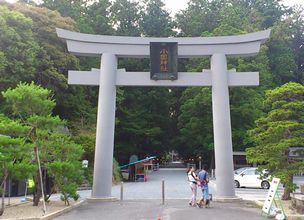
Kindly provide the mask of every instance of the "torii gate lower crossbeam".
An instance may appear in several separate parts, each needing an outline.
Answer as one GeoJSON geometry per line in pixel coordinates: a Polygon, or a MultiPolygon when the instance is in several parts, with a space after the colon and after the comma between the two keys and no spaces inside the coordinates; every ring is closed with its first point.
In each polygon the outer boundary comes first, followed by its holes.
{"type": "Polygon", "coordinates": [[[57,29],[58,36],[67,41],[69,51],[79,55],[91,55],[100,56],[102,53],[100,72],[94,68],[92,71],[69,71],[69,84],[86,85],[99,85],[99,89],[96,142],[94,172],[92,198],[103,199],[111,198],[112,176],[112,169],[114,142],[115,112],[116,86],[212,86],[212,101],[216,178],[217,185],[216,190],[216,199],[223,200],[235,199],[234,178],[233,169],[231,123],[229,101],[229,86],[257,86],[259,83],[259,77],[257,72],[249,73],[238,73],[235,71],[228,71],[226,57],[229,56],[250,56],[258,53],[261,43],[265,41],[269,36],[270,30],[244,35],[223,37],[201,38],[138,38],[81,34],[60,29],[57,29]],[[149,54],[149,42],[165,42],[178,42],[179,46],[179,57],[194,57],[211,56],[211,70],[206,70],[201,73],[178,73],[181,77],[177,80],[173,81],[166,80],[162,81],[155,81],[150,79],[149,73],[145,73],[127,72],[123,70],[117,70],[117,57],[147,57],[149,54]],[[205,51],[200,51],[200,49],[205,49],[205,51]]]}

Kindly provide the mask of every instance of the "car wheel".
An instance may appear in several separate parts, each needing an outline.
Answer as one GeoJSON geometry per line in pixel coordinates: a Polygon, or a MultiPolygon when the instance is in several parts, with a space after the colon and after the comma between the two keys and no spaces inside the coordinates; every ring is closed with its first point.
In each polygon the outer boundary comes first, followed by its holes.
{"type": "Polygon", "coordinates": [[[264,189],[269,189],[270,187],[270,183],[268,181],[264,181],[261,183],[261,187],[264,189]]]}
{"type": "Polygon", "coordinates": [[[234,182],[235,188],[239,188],[240,187],[240,183],[236,180],[234,182]]]}

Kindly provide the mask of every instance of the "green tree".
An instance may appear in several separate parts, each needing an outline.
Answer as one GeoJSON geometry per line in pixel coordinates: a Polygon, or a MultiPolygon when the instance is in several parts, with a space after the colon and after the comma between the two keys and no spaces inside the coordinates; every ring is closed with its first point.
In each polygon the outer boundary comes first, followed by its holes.
{"type": "MultiPolygon", "coordinates": [[[[72,86],[68,86],[67,81],[67,74],[68,70],[76,70],[82,68],[79,63],[79,60],[74,55],[67,53],[65,44],[58,38],[55,32],[55,28],[62,28],[70,30],[77,31],[76,23],[70,18],[61,16],[58,12],[50,10],[46,8],[22,4],[13,4],[8,8],[13,12],[19,12],[31,21],[31,31],[35,42],[39,45],[39,49],[35,58],[36,65],[33,65],[35,73],[32,78],[28,79],[27,72],[24,70],[20,69],[20,73],[21,77],[9,84],[7,84],[5,88],[9,86],[14,87],[20,80],[30,82],[32,80],[46,88],[51,89],[54,93],[54,97],[56,100],[56,105],[54,109],[54,113],[59,114],[61,118],[68,119],[68,123],[76,131],[85,127],[93,121],[95,120],[96,106],[96,89],[90,88],[72,86]]],[[[10,62],[19,62],[18,57],[14,59],[10,57],[10,62]]],[[[1,64],[1,52],[0,54],[0,66],[1,64]]],[[[6,105],[0,105],[4,108],[6,105]]]]}
{"type": "Polygon", "coordinates": [[[165,131],[168,130],[170,122],[169,113],[169,107],[168,102],[170,94],[168,90],[163,88],[159,89],[146,88],[142,89],[134,88],[126,88],[124,91],[124,99],[122,104],[118,110],[117,108],[117,114],[115,156],[121,161],[127,162],[131,154],[138,154],[139,157],[144,157],[148,155],[159,155],[163,152],[168,150],[170,138],[165,131]]]}
{"type": "Polygon", "coordinates": [[[40,7],[22,4],[13,4],[13,10],[21,13],[32,21],[32,32],[35,40],[39,45],[39,52],[36,58],[37,65],[35,71],[35,81],[41,85],[48,88],[57,93],[63,93],[67,91],[67,71],[70,69],[79,69],[79,61],[74,55],[66,53],[63,42],[58,38],[55,32],[55,28],[60,28],[77,31],[75,22],[69,18],[63,18],[58,12],[49,10],[49,9],[40,7]]]}
{"type": "Polygon", "coordinates": [[[12,11],[8,9],[9,8],[0,4],[0,27],[1,25],[0,39],[0,90],[4,90],[11,86],[15,86],[20,80],[29,81],[33,80],[35,77],[35,71],[38,64],[37,59],[39,52],[39,46],[35,40],[32,30],[33,24],[32,20],[28,18],[21,13],[16,11],[12,11]]]}
{"type": "Polygon", "coordinates": [[[304,82],[304,49],[303,45],[304,39],[304,8],[296,9],[298,8],[294,9],[293,17],[293,21],[292,25],[293,33],[292,32],[293,40],[292,47],[295,54],[295,62],[297,66],[295,73],[295,77],[296,81],[303,84],[304,82]]]}
{"type": "Polygon", "coordinates": [[[86,131],[86,133],[81,133],[76,136],[73,137],[73,141],[78,144],[82,145],[84,150],[83,159],[89,161],[89,167],[93,167],[94,163],[95,145],[96,138],[96,134],[95,130],[91,131],[86,131]]]}
{"type": "Polygon", "coordinates": [[[111,11],[113,22],[116,27],[116,34],[118,35],[133,36],[140,36],[140,32],[139,23],[141,19],[141,7],[140,7],[138,2],[132,2],[129,0],[118,0],[113,3],[113,4],[111,8],[111,11]]]}
{"type": "Polygon", "coordinates": [[[292,35],[294,31],[292,28],[293,18],[289,17],[290,18],[286,19],[279,24],[273,27],[272,31],[271,40],[269,44],[269,52],[270,62],[271,68],[274,74],[274,80],[277,85],[281,85],[287,82],[296,80],[295,73],[297,70],[296,59],[296,55],[292,46],[294,40],[292,35]]]}
{"type": "Polygon", "coordinates": [[[76,20],[77,19],[83,14],[84,14],[86,6],[87,6],[88,0],[78,0],[74,1],[62,0],[43,0],[41,5],[54,11],[55,10],[57,10],[62,16],[66,17],[70,17],[76,20]]]}
{"type": "Polygon", "coordinates": [[[174,25],[174,23],[168,12],[164,9],[165,4],[160,0],[145,0],[145,9],[140,24],[142,31],[143,35],[149,37],[165,37],[172,36],[176,33],[173,31],[174,25]]]}
{"type": "Polygon", "coordinates": [[[213,139],[212,116],[212,110],[211,93],[210,89],[206,88],[187,88],[183,93],[181,100],[180,114],[178,118],[178,127],[180,132],[180,136],[177,141],[178,141],[177,149],[181,156],[185,158],[209,154],[209,150],[213,150],[213,139]]]}
{"type": "Polygon", "coordinates": [[[18,121],[14,121],[0,114],[0,167],[1,185],[0,192],[2,192],[2,199],[0,211],[0,217],[4,212],[4,199],[6,191],[6,181],[9,176],[15,179],[20,180],[24,180],[28,178],[33,172],[35,168],[31,163],[31,150],[30,145],[25,144],[25,137],[28,131],[28,127],[24,126],[18,121]]]}
{"type": "Polygon", "coordinates": [[[109,0],[99,0],[95,1],[85,0],[78,0],[74,1],[66,0],[43,0],[40,6],[42,6],[50,9],[59,11],[61,15],[65,17],[69,17],[76,21],[78,29],[82,32],[86,33],[97,34],[109,34],[113,33],[113,29],[111,23],[110,10],[111,4],[109,0]]]}
{"type": "Polygon", "coordinates": [[[181,30],[181,36],[201,36],[202,32],[208,31],[210,32],[216,28],[219,24],[220,9],[227,3],[227,1],[221,0],[212,1],[204,0],[192,0],[188,2],[188,7],[185,9],[180,11],[176,16],[177,23],[177,27],[181,30]]]}
{"type": "Polygon", "coordinates": [[[176,15],[177,25],[181,31],[181,35],[190,36],[199,36],[204,32],[213,32],[214,30],[222,25],[231,27],[233,32],[233,28],[244,30],[247,32],[251,32],[271,27],[281,21],[282,17],[289,15],[292,11],[288,8],[283,6],[280,0],[268,0],[264,1],[248,0],[214,0],[210,1],[206,0],[190,0],[186,9],[182,10],[176,15]]]}
{"type": "MultiPolygon", "coordinates": [[[[189,2],[188,8],[180,12],[177,16],[178,25],[182,28],[181,34],[189,36],[203,36],[207,37],[214,36],[219,36],[238,35],[243,34],[261,29],[264,18],[262,14],[255,14],[256,9],[245,6],[237,1],[229,1],[225,0],[213,1],[194,0],[189,2]],[[194,23],[199,16],[204,24],[204,25],[194,23]],[[214,13],[215,20],[209,21],[209,15],[214,13]],[[204,11],[199,9],[204,7],[204,11]],[[194,22],[193,25],[190,21],[194,22]]],[[[235,150],[242,151],[250,145],[247,134],[247,130],[253,128],[255,120],[261,116],[264,90],[274,86],[268,45],[262,45],[260,53],[256,56],[251,58],[228,58],[228,69],[235,69],[239,72],[254,71],[260,71],[260,86],[254,89],[248,88],[229,88],[232,130],[233,148],[235,150]]],[[[194,88],[188,88],[183,93],[184,98],[181,99],[180,112],[178,119],[178,124],[180,135],[177,139],[176,145],[185,152],[184,148],[189,147],[187,158],[194,151],[197,156],[199,151],[209,152],[209,158],[211,158],[211,151],[213,148],[213,144],[211,112],[211,94],[205,92],[209,90],[202,90],[194,88]],[[200,111],[205,112],[205,114],[195,112],[200,111]]],[[[190,59],[186,66],[187,71],[193,71],[195,72],[210,68],[210,60],[205,58],[203,59],[190,59]]]]}
{"type": "Polygon", "coordinates": [[[114,34],[114,30],[112,26],[112,22],[110,12],[111,2],[108,0],[99,0],[94,2],[89,6],[88,7],[88,11],[86,23],[83,25],[88,26],[89,26],[91,30],[90,33],[94,34],[109,35],[114,34]]]}
{"type": "Polygon", "coordinates": [[[74,164],[80,164],[79,160],[82,153],[82,148],[70,141],[70,138],[64,132],[64,122],[57,116],[52,116],[52,110],[56,104],[51,95],[51,91],[38,86],[33,83],[29,84],[21,83],[14,89],[9,89],[2,93],[7,102],[11,107],[14,116],[20,118],[23,123],[28,126],[30,130],[27,138],[32,147],[35,157],[35,163],[37,163],[38,167],[41,166],[41,171],[38,169],[34,178],[36,189],[34,196],[34,205],[37,206],[42,195],[43,186],[40,180],[43,179],[45,181],[49,166],[52,167],[52,174],[55,178],[55,182],[59,187],[64,196],[65,199],[69,199],[69,195],[76,199],[76,191],[72,196],[73,187],[68,187],[69,183],[75,185],[76,180],[71,178],[69,176],[65,178],[59,175],[55,175],[62,172],[62,168],[66,171],[71,168],[70,173],[78,177],[82,175],[73,168],[77,166],[74,164]],[[57,164],[62,161],[62,167],[58,168],[56,174],[55,169],[53,164],[57,164]],[[66,182],[62,182],[58,178],[64,178],[66,182]],[[71,166],[63,166],[67,163],[71,163],[71,166]]]}
{"type": "Polygon", "coordinates": [[[45,138],[41,143],[42,147],[44,145],[48,146],[47,150],[47,154],[43,155],[47,157],[42,161],[45,161],[48,173],[49,176],[54,178],[54,188],[58,187],[62,195],[61,198],[65,203],[65,204],[69,205],[69,198],[76,200],[80,197],[77,192],[77,187],[83,181],[81,164],[79,161],[83,152],[82,146],[74,143],[69,135],[62,133],[56,132],[45,138]]]}
{"type": "Polygon", "coordinates": [[[89,32],[91,31],[90,27],[86,25],[88,13],[89,0],[78,0],[74,1],[66,0],[43,0],[40,6],[45,7],[53,11],[57,11],[64,17],[69,17],[76,21],[80,30],[83,32],[89,32]]]}
{"type": "Polygon", "coordinates": [[[234,4],[234,6],[238,5],[242,7],[245,11],[249,11],[248,15],[252,18],[256,17],[258,14],[262,15],[263,19],[261,23],[261,28],[268,28],[272,26],[277,22],[285,15],[286,15],[291,12],[288,8],[283,5],[281,0],[266,0],[262,1],[252,0],[244,0],[246,1],[238,0],[231,0],[234,4]]]}
{"type": "Polygon", "coordinates": [[[295,189],[295,185],[293,183],[293,175],[304,170],[304,162],[302,159],[298,160],[295,158],[290,157],[289,153],[291,149],[296,147],[298,150],[304,152],[304,86],[296,83],[288,83],[282,86],[266,92],[265,107],[265,115],[256,121],[256,128],[249,131],[249,136],[256,146],[247,149],[247,160],[251,163],[256,163],[263,164],[260,167],[268,170],[270,175],[279,177],[284,185],[284,192],[283,199],[290,199],[290,193],[295,189]]]}

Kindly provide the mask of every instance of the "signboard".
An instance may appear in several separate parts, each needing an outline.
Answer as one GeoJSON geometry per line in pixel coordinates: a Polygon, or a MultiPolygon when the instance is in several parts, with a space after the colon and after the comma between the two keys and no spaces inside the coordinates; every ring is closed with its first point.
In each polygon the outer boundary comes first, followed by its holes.
{"type": "Polygon", "coordinates": [[[178,56],[178,44],[173,42],[168,43],[154,42],[150,42],[150,54],[151,72],[151,76],[150,74],[151,79],[156,80],[177,80],[178,76],[177,64],[178,56]]]}
{"type": "Polygon", "coordinates": [[[280,179],[278,178],[273,178],[273,179],[270,186],[266,199],[263,206],[262,211],[267,214],[269,214],[270,210],[271,207],[274,200],[275,196],[277,192],[280,181],[280,179]]]}
{"type": "Polygon", "coordinates": [[[82,163],[82,167],[84,168],[88,168],[88,160],[83,160],[82,163]]]}

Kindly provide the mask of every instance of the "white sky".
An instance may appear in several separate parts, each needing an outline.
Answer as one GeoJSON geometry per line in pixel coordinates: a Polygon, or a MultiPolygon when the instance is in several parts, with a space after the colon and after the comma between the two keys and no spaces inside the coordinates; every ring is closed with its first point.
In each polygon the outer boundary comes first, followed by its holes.
{"type": "MultiPolygon", "coordinates": [[[[189,0],[162,0],[165,2],[166,6],[166,7],[171,13],[171,15],[173,15],[177,12],[182,9],[185,9],[189,0]]],[[[304,0],[283,0],[284,4],[290,6],[297,4],[302,5],[304,8],[304,0]]],[[[11,2],[12,3],[17,1],[15,0],[6,0],[7,2],[11,2]]]]}

